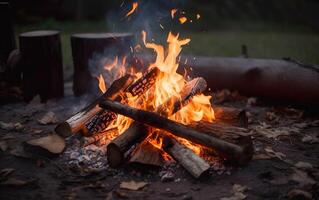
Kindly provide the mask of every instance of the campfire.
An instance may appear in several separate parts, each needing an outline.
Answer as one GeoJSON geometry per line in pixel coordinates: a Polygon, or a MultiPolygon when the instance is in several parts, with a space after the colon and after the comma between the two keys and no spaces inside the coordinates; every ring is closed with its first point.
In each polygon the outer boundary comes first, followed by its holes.
{"type": "Polygon", "coordinates": [[[99,88],[103,94],[88,106],[56,127],[55,132],[64,137],[68,137],[78,133],[83,134],[82,145],[86,146],[95,143],[107,145],[107,159],[110,166],[115,168],[125,164],[127,160],[142,159],[144,163],[151,164],[158,161],[152,153],[157,150],[160,160],[175,160],[179,163],[192,175],[196,178],[202,177],[210,168],[209,161],[216,156],[229,163],[242,165],[247,163],[252,158],[253,150],[251,139],[247,130],[242,127],[236,127],[232,125],[247,126],[247,118],[244,111],[233,108],[214,107],[210,104],[212,96],[203,94],[207,89],[207,84],[204,78],[200,77],[190,78],[186,71],[184,74],[177,73],[178,59],[183,46],[189,43],[191,39],[180,39],[178,34],[169,33],[167,39],[168,47],[148,42],[146,32],[142,31],[142,37],[145,47],[154,51],[156,55],[155,62],[150,64],[145,71],[136,71],[140,66],[126,66],[126,57],[120,62],[120,57],[116,56],[114,60],[104,66],[105,73],[113,74],[113,83],[108,87],[105,83],[103,73],[98,76],[99,88]]]}

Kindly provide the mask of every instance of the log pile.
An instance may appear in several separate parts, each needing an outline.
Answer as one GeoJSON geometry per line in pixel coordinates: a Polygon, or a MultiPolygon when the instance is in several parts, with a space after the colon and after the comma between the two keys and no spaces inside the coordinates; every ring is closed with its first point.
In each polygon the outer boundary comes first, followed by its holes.
{"type": "Polygon", "coordinates": [[[108,164],[112,167],[119,167],[126,163],[136,163],[153,166],[161,166],[163,162],[163,154],[180,163],[194,178],[200,178],[209,172],[210,166],[208,162],[198,154],[180,141],[184,139],[204,150],[208,149],[217,153],[218,156],[229,163],[236,165],[244,165],[251,160],[253,153],[253,148],[251,138],[246,128],[248,123],[245,110],[223,107],[216,107],[216,118],[215,122],[201,121],[185,125],[173,120],[168,119],[180,110],[190,102],[194,96],[201,94],[206,90],[207,86],[205,79],[198,77],[186,83],[177,96],[172,96],[155,108],[151,110],[143,110],[132,107],[127,104],[128,97],[134,97],[138,100],[145,92],[153,88],[157,78],[162,72],[158,68],[154,67],[148,71],[140,78],[134,81],[134,77],[130,75],[126,75],[114,82],[103,95],[81,111],[57,126],[55,130],[60,136],[68,137],[77,133],[81,133],[84,136],[81,143],[84,147],[91,144],[96,144],[101,140],[106,138],[108,141],[106,146],[108,164]],[[118,128],[111,126],[119,114],[132,119],[133,121],[125,131],[119,134],[118,128]],[[162,141],[160,147],[152,143],[154,136],[159,140],[162,141]]]}

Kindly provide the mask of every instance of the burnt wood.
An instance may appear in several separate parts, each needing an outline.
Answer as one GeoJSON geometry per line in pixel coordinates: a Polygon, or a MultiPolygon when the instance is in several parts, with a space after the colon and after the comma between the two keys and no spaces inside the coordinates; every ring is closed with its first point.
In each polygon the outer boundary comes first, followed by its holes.
{"type": "MultiPolygon", "coordinates": [[[[106,110],[101,110],[98,114],[93,117],[85,126],[83,129],[84,134],[88,135],[92,135],[101,131],[102,131],[108,127],[117,117],[118,116],[114,113],[106,110]]],[[[145,92],[151,87],[154,85],[157,77],[160,73],[160,70],[156,67],[154,67],[140,78],[128,87],[125,91],[125,93],[129,93],[131,97],[132,96],[140,96],[145,92]]],[[[121,94],[115,99],[113,100],[121,102],[126,100],[125,98],[126,94],[121,94]]]]}
{"type": "Polygon", "coordinates": [[[213,108],[215,116],[215,121],[235,126],[243,127],[247,128],[248,126],[248,118],[245,109],[241,109],[232,107],[216,106],[213,106],[213,108]]]}
{"type": "Polygon", "coordinates": [[[63,122],[57,125],[55,129],[55,132],[61,136],[66,137],[70,136],[70,135],[74,134],[84,128],[85,123],[87,123],[94,116],[99,112],[103,110],[98,106],[100,102],[108,98],[110,99],[114,99],[123,93],[124,90],[134,81],[134,77],[130,75],[126,75],[114,81],[104,94],[87,106],[80,111],[63,122]]]}
{"type": "Polygon", "coordinates": [[[93,135],[94,136],[86,137],[82,137],[81,140],[81,146],[83,146],[84,147],[89,145],[92,144],[96,143],[105,137],[107,137],[109,135],[113,135],[113,134],[117,135],[118,133],[118,129],[116,128],[113,128],[106,130],[93,135]]]}
{"type": "Polygon", "coordinates": [[[210,166],[207,162],[197,155],[191,150],[177,141],[177,140],[171,137],[163,135],[163,147],[164,151],[170,155],[172,157],[180,164],[195,178],[201,178],[206,175],[207,175],[209,170],[210,166]]]}
{"type": "Polygon", "coordinates": [[[241,146],[225,141],[204,133],[196,130],[190,126],[187,126],[177,122],[173,121],[161,116],[156,113],[137,109],[131,107],[114,101],[107,100],[99,104],[101,107],[117,113],[128,117],[138,122],[163,130],[167,131],[175,135],[189,140],[195,143],[200,144],[209,148],[215,149],[224,155],[227,155],[228,160],[234,163],[239,164],[246,164],[250,159],[251,161],[251,156],[246,154],[245,150],[241,146]]]}
{"type": "MultiPolygon", "coordinates": [[[[92,77],[88,67],[89,65],[89,61],[93,56],[95,54],[104,52],[104,50],[108,49],[116,55],[120,56],[126,55],[131,50],[129,49],[133,42],[134,37],[133,34],[127,33],[83,33],[79,34],[73,34],[71,37],[71,43],[74,68],[73,93],[77,96],[87,93],[94,87],[94,78],[92,77]]],[[[107,54],[103,56],[108,56],[107,54]]]]}
{"type": "Polygon", "coordinates": [[[30,101],[35,95],[39,94],[43,102],[51,98],[59,98],[64,96],[63,68],[61,48],[60,36],[58,31],[45,30],[41,31],[26,32],[19,35],[19,39],[20,43],[20,50],[22,58],[23,68],[23,85],[24,97],[26,101],[30,101]]]}
{"type": "MultiPolygon", "coordinates": [[[[131,124],[129,128],[111,142],[107,147],[107,155],[108,161],[111,167],[118,167],[124,160],[124,155],[126,151],[130,149],[133,145],[142,141],[147,137],[149,128],[144,125],[139,123],[135,121],[131,124]]],[[[159,106],[156,110],[156,112],[164,116],[170,116],[179,110],[181,107],[186,105],[193,96],[202,92],[206,89],[206,81],[200,77],[194,79],[186,84],[180,93],[180,97],[172,97],[163,104],[159,106]]]]}

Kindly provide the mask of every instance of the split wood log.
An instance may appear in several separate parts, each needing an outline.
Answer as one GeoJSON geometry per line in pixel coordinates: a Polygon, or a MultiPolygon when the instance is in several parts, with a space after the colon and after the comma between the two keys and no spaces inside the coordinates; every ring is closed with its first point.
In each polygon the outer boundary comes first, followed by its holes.
{"type": "Polygon", "coordinates": [[[61,48],[60,36],[58,31],[50,31],[47,30],[43,31],[39,31],[27,32],[20,34],[19,38],[20,44],[20,50],[22,58],[23,68],[23,88],[25,99],[26,101],[30,101],[35,95],[39,94],[43,103],[50,98],[59,98],[64,96],[63,68],[61,48]]]}
{"type": "Polygon", "coordinates": [[[95,134],[93,136],[87,137],[82,137],[81,140],[81,146],[85,147],[91,144],[96,143],[101,140],[101,139],[106,138],[111,135],[117,135],[118,133],[118,128],[112,128],[95,134]]]}
{"type": "MultiPolygon", "coordinates": [[[[124,156],[125,152],[129,150],[133,145],[142,141],[147,137],[149,128],[144,125],[137,122],[133,122],[127,130],[126,130],[120,135],[111,142],[107,147],[107,158],[109,163],[111,167],[117,167],[121,165],[124,160],[124,156]]],[[[186,105],[193,96],[202,92],[206,89],[206,81],[202,78],[199,77],[194,79],[186,84],[180,93],[180,97],[172,97],[163,104],[159,106],[156,110],[156,112],[164,116],[170,116],[179,110],[181,107],[186,105]]]]}
{"type": "Polygon", "coordinates": [[[102,110],[98,105],[100,102],[108,98],[111,99],[115,99],[118,95],[122,95],[122,94],[127,87],[134,81],[134,77],[130,75],[126,75],[114,81],[112,84],[103,95],[74,115],[56,126],[55,131],[58,134],[63,137],[67,137],[80,131],[89,120],[99,112],[102,110]]]}
{"type": "MultiPolygon", "coordinates": [[[[199,121],[201,122],[195,122],[189,125],[190,126],[196,130],[203,133],[210,135],[214,137],[230,143],[235,144],[241,147],[245,153],[248,160],[252,158],[254,151],[251,135],[250,131],[248,129],[239,127],[231,126],[226,124],[213,122],[199,121]]],[[[221,153],[222,152],[217,152],[220,156],[224,158],[228,161],[232,162],[231,157],[229,160],[229,155],[221,153]]]]}
{"type": "Polygon", "coordinates": [[[217,106],[213,106],[213,108],[215,116],[215,121],[227,124],[234,126],[244,127],[247,128],[248,126],[248,118],[245,109],[240,109],[232,107],[217,106]]]}
{"type": "Polygon", "coordinates": [[[164,151],[170,155],[172,157],[188,171],[193,177],[197,178],[201,178],[208,174],[208,173],[210,166],[207,162],[197,155],[191,150],[177,141],[175,139],[168,136],[163,136],[163,147],[164,151]]]}
{"type": "MultiPolygon", "coordinates": [[[[307,68],[302,65],[296,63],[283,60],[265,59],[230,58],[216,57],[198,57],[191,59],[195,56],[182,56],[180,64],[185,62],[186,58],[188,61],[186,65],[191,67],[195,76],[201,76],[208,81],[208,86],[213,90],[227,89],[236,90],[245,95],[252,96],[261,97],[265,99],[277,101],[285,101],[307,105],[319,105],[319,94],[318,90],[319,86],[319,74],[314,70],[307,68]]],[[[183,64],[180,65],[180,70],[183,69],[183,64]]]]}
{"type": "Polygon", "coordinates": [[[137,109],[131,107],[117,102],[107,100],[99,104],[101,107],[117,113],[128,117],[138,122],[160,129],[167,131],[179,137],[181,137],[191,141],[216,150],[223,154],[223,155],[227,155],[228,160],[232,162],[240,165],[245,164],[251,159],[251,155],[248,155],[242,147],[238,145],[219,139],[199,131],[195,130],[195,129],[177,122],[173,121],[161,116],[156,113],[137,109]]]}
{"type": "MultiPolygon", "coordinates": [[[[113,100],[121,102],[126,100],[125,97],[128,92],[130,96],[139,96],[141,95],[154,85],[157,77],[160,73],[160,70],[156,67],[154,67],[140,78],[132,84],[125,89],[125,94],[118,95],[118,97],[114,99],[113,100]]],[[[106,110],[101,110],[98,114],[93,117],[88,123],[86,123],[82,131],[83,131],[84,135],[93,135],[107,128],[117,117],[118,116],[114,113],[106,110]]]]}
{"type": "Polygon", "coordinates": [[[162,156],[162,151],[159,149],[155,147],[150,143],[147,141],[145,141],[138,145],[138,146],[131,154],[131,156],[128,162],[131,164],[138,164],[142,165],[159,167],[163,165],[164,164],[164,160],[162,156]]]}
{"type": "Polygon", "coordinates": [[[108,49],[114,54],[119,56],[124,55],[130,51],[130,46],[132,46],[134,35],[129,33],[83,33],[79,34],[73,34],[71,37],[71,43],[74,68],[73,93],[77,96],[90,92],[91,88],[94,88],[94,78],[92,77],[88,67],[89,65],[89,60],[92,59],[93,54],[103,53],[103,57],[104,56],[108,56],[106,52],[104,55],[104,50],[108,49]]]}
{"type": "Polygon", "coordinates": [[[52,134],[50,135],[28,141],[24,143],[24,148],[26,152],[36,155],[43,156],[51,157],[56,156],[62,153],[64,150],[66,146],[65,140],[63,138],[56,134],[52,134]]]}

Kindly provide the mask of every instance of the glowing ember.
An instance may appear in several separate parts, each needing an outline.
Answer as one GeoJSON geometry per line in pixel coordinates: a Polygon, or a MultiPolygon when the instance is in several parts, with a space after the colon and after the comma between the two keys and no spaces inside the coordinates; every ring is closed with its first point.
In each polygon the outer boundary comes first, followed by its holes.
{"type": "Polygon", "coordinates": [[[171,12],[171,17],[173,20],[177,11],[177,9],[172,9],[171,12]]]}
{"type": "Polygon", "coordinates": [[[196,17],[196,19],[200,19],[201,15],[200,17],[200,14],[197,14],[196,17]]]}
{"type": "Polygon", "coordinates": [[[187,21],[187,18],[183,16],[184,17],[180,17],[179,20],[180,23],[183,24],[187,21]]]}
{"type": "Polygon", "coordinates": [[[137,9],[139,4],[137,3],[139,2],[133,2],[132,7],[132,9],[124,16],[127,17],[134,13],[136,9],[137,9]]]}

